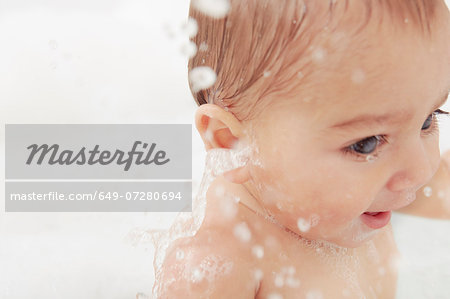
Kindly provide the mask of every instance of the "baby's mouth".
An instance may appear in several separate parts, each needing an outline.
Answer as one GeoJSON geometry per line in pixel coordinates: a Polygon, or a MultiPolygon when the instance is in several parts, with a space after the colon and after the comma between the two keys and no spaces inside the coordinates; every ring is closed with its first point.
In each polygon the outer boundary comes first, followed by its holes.
{"type": "Polygon", "coordinates": [[[383,227],[389,223],[391,216],[391,211],[383,211],[379,212],[365,212],[360,216],[363,223],[364,223],[369,227],[374,229],[378,229],[383,227]]]}
{"type": "Polygon", "coordinates": [[[363,213],[369,215],[374,216],[380,213],[381,212],[367,212],[363,213]]]}

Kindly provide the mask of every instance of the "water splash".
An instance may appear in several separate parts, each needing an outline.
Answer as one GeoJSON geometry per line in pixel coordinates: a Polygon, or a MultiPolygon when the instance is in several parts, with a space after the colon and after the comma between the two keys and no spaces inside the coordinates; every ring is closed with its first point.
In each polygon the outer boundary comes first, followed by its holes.
{"type": "MultiPolygon", "coordinates": [[[[155,273],[155,285],[153,291],[156,299],[161,289],[168,287],[171,283],[175,283],[174,279],[169,279],[165,281],[161,281],[161,267],[166,256],[166,252],[170,245],[176,240],[182,238],[191,237],[196,234],[202,223],[205,215],[206,201],[206,194],[209,187],[216,177],[221,175],[225,172],[245,165],[250,159],[251,148],[238,146],[232,149],[216,148],[208,150],[205,163],[205,170],[197,194],[193,199],[192,208],[192,212],[180,212],[168,231],[163,231],[153,232],[152,237],[155,249],[154,263],[155,273]]],[[[190,279],[199,280],[201,273],[206,273],[206,265],[211,262],[207,260],[202,266],[196,268],[201,272],[190,273],[186,279],[190,279]]],[[[227,269],[231,267],[231,264],[226,264],[225,268],[220,268],[224,274],[227,269]]],[[[186,251],[183,258],[189,261],[186,251]]],[[[231,200],[237,203],[239,199],[233,198],[231,200]]]]}

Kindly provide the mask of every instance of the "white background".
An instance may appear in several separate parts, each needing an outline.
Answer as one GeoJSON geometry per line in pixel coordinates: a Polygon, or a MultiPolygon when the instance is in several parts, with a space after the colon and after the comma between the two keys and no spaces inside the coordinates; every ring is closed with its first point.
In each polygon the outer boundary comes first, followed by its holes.
{"type": "MultiPolygon", "coordinates": [[[[0,0],[0,169],[4,169],[4,123],[193,123],[196,106],[189,92],[187,78],[187,59],[180,50],[188,38],[181,28],[187,19],[188,0],[129,0],[125,1],[85,0],[54,1],[0,0]]],[[[149,240],[145,238],[145,229],[167,229],[175,215],[171,213],[4,213],[4,184],[0,183],[0,298],[134,298],[137,292],[150,294],[154,277],[152,263],[154,251],[149,240]]],[[[450,298],[450,291],[446,283],[450,280],[450,221],[438,221],[394,214],[393,222],[397,240],[404,259],[400,273],[398,298],[450,298]]],[[[193,125],[193,185],[195,191],[202,176],[205,150],[193,125]]],[[[450,149],[450,121],[445,121],[441,130],[441,150],[450,149]]],[[[4,171],[0,171],[0,180],[4,180],[4,171]]]]}

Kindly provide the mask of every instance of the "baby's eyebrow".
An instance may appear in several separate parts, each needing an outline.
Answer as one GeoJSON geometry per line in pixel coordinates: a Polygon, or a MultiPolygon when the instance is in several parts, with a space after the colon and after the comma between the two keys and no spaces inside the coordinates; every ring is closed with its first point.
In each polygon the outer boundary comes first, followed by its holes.
{"type": "MultiPolygon", "coordinates": [[[[364,114],[357,116],[353,118],[333,125],[328,128],[330,129],[341,130],[345,130],[350,128],[354,128],[362,126],[371,127],[387,123],[392,124],[401,123],[412,117],[412,112],[407,113],[403,112],[390,112],[382,115],[364,114]]],[[[446,91],[445,95],[441,98],[440,96],[438,103],[434,106],[433,111],[437,109],[441,106],[446,102],[449,95],[449,91],[446,91]]]]}

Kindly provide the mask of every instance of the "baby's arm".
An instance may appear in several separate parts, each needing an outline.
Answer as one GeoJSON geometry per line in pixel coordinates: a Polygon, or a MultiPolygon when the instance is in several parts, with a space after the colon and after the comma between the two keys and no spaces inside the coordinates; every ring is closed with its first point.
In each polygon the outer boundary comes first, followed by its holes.
{"type": "Polygon", "coordinates": [[[450,151],[448,151],[442,155],[440,165],[438,170],[430,182],[417,191],[416,196],[416,200],[410,205],[397,211],[402,213],[431,218],[450,219],[450,151]]]}
{"type": "Polygon", "coordinates": [[[168,249],[167,254],[160,272],[156,278],[159,289],[157,298],[243,298],[255,298],[258,287],[249,261],[240,255],[233,246],[229,247],[234,243],[228,243],[227,237],[218,232],[214,232],[214,236],[207,238],[197,235],[194,237],[178,241],[168,249]]]}

